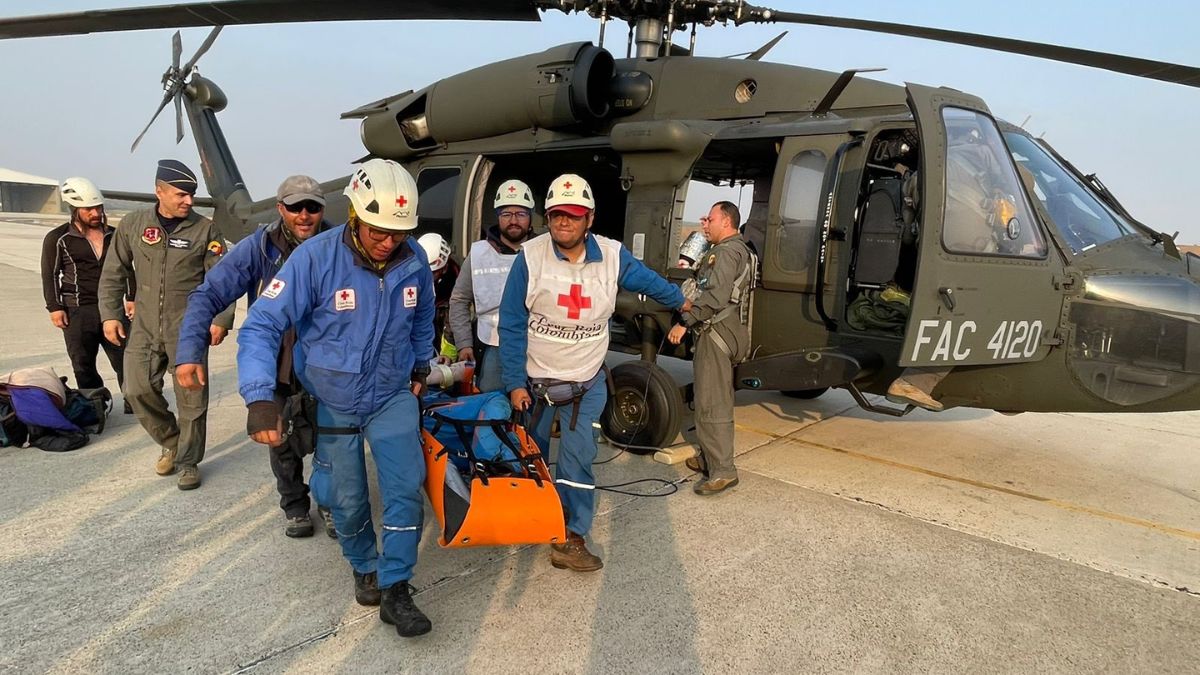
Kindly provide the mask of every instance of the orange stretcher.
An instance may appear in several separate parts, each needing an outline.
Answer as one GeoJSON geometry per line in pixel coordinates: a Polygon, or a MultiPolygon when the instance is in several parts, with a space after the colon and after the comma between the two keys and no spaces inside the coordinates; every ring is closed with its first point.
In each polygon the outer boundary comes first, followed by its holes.
{"type": "Polygon", "coordinates": [[[557,543],[566,540],[564,512],[552,478],[538,448],[523,427],[508,420],[460,420],[440,415],[435,409],[425,412],[440,424],[453,425],[463,443],[471,469],[464,473],[450,458],[450,453],[436,437],[437,430],[422,429],[423,450],[426,466],[425,490],[442,529],[438,543],[445,548],[557,543]],[[504,462],[499,476],[494,462],[481,461],[473,454],[471,439],[475,431],[486,429],[495,433],[516,459],[504,462]]]}

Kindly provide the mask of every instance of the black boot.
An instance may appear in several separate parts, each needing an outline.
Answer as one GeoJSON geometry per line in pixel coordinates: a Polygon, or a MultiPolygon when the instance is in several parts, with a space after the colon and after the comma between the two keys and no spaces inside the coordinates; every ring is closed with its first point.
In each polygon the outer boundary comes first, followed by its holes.
{"type": "Polygon", "coordinates": [[[357,603],[364,606],[379,606],[381,602],[381,593],[377,583],[377,574],[373,572],[362,574],[354,572],[355,592],[355,598],[357,603]]]}
{"type": "Polygon", "coordinates": [[[398,634],[402,637],[413,637],[429,633],[432,626],[430,620],[416,606],[412,598],[412,587],[404,580],[382,590],[382,602],[380,606],[380,617],[383,622],[395,626],[398,634]]]}

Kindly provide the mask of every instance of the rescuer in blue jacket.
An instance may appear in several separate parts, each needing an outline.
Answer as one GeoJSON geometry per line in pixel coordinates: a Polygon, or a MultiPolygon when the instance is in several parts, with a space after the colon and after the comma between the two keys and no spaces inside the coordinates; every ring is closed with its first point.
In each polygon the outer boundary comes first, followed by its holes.
{"type": "Polygon", "coordinates": [[[432,623],[413,603],[410,581],[423,525],[423,484],[425,469],[419,434],[418,397],[433,356],[435,301],[432,276],[424,252],[407,234],[416,227],[417,187],[405,168],[389,160],[371,159],[355,170],[345,191],[352,207],[347,224],[316,236],[297,249],[253,305],[239,335],[239,389],[248,406],[248,432],[258,442],[278,445],[284,432],[276,397],[276,357],[286,330],[296,328],[295,371],[302,384],[318,401],[318,454],[329,461],[333,485],[332,511],[343,554],[353,568],[357,603],[380,606],[380,618],[405,638],[429,632],[432,623]],[[371,446],[383,502],[382,552],[378,552],[369,499],[363,443],[364,436],[371,446]]]}
{"type": "MultiPolygon", "coordinates": [[[[205,354],[209,339],[208,327],[219,313],[245,294],[252,303],[272,280],[295,248],[313,236],[333,227],[323,220],[325,201],[323,192],[316,179],[297,174],[284,179],[277,191],[278,220],[259,228],[230,250],[206,276],[204,282],[190,293],[176,352],[176,378],[183,387],[199,390],[206,384],[205,354]]],[[[270,463],[286,520],[285,535],[292,538],[311,537],[314,529],[310,514],[309,486],[304,483],[304,456],[314,451],[310,435],[295,432],[279,445],[270,447],[270,463]]],[[[294,414],[288,422],[295,428],[302,426],[309,429],[316,426],[315,409],[293,372],[292,348],[295,342],[294,330],[284,336],[278,356],[276,402],[294,414]]],[[[329,537],[336,537],[331,513],[326,505],[330,503],[328,471],[313,471],[312,492],[329,537]]],[[[314,455],[314,468],[327,463],[314,455]]]]}

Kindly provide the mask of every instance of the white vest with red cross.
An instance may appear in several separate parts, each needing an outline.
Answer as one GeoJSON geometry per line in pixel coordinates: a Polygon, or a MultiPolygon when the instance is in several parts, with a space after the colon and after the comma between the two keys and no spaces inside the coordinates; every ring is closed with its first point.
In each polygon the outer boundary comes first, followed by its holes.
{"type": "Polygon", "coordinates": [[[550,234],[543,234],[525,243],[523,249],[529,274],[526,303],[529,314],[528,322],[527,373],[530,378],[550,378],[572,382],[587,382],[602,368],[609,344],[609,321],[615,310],[618,287],[621,243],[598,235],[594,237],[602,253],[602,261],[572,263],[558,258],[550,234]]]}

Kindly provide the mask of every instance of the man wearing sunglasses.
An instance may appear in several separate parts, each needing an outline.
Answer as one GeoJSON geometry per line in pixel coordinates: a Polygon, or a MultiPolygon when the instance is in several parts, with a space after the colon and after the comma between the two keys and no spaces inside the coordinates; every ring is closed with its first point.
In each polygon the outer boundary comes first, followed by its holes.
{"type": "Polygon", "coordinates": [[[498,391],[503,387],[499,357],[499,311],[501,298],[509,272],[523,243],[529,238],[535,203],[528,185],[518,180],[507,180],[499,186],[493,203],[499,223],[489,228],[485,239],[474,243],[464,263],[449,300],[449,321],[459,361],[476,361],[476,385],[481,392],[498,391]],[[471,313],[473,306],[476,318],[476,335],[473,335],[471,313]]]}
{"type": "MultiPolygon", "coordinates": [[[[199,390],[208,383],[204,360],[208,338],[207,327],[216,315],[245,295],[252,303],[271,282],[295,249],[303,242],[332,226],[323,219],[325,200],[321,186],[311,176],[295,175],[283,180],[277,191],[277,208],[279,219],[258,229],[236,245],[189,296],[187,310],[181,326],[176,357],[176,376],[180,384],[189,389],[199,390]]],[[[309,486],[304,483],[304,455],[314,451],[304,434],[293,434],[284,442],[270,448],[270,465],[277,482],[281,508],[286,518],[285,535],[292,538],[313,536],[314,528],[310,516],[309,486]]],[[[284,337],[278,356],[276,401],[299,415],[312,406],[304,406],[304,391],[293,371],[292,348],[295,342],[294,332],[289,331],[284,337]]],[[[312,490],[329,537],[336,537],[331,514],[327,507],[331,502],[327,486],[314,471],[312,490]]],[[[308,428],[315,428],[315,419],[304,419],[308,428]]],[[[297,420],[288,420],[290,426],[295,427],[297,420]]]]}
{"type": "Polygon", "coordinates": [[[380,618],[405,638],[428,633],[432,623],[413,603],[410,581],[423,525],[423,484],[425,469],[419,434],[418,398],[433,357],[435,297],[429,262],[422,248],[408,235],[417,225],[417,187],[405,168],[390,160],[370,159],[355,170],[344,192],[351,204],[349,222],[317,236],[297,249],[252,307],[238,337],[239,389],[248,406],[247,431],[256,441],[277,446],[283,438],[281,411],[276,399],[276,358],[287,330],[296,329],[295,372],[302,384],[318,401],[317,459],[314,472],[327,472],[336,497],[331,506],[343,554],[352,567],[357,603],[380,606],[380,618]],[[371,514],[363,439],[370,442],[383,505],[381,553],[371,514]]]}

